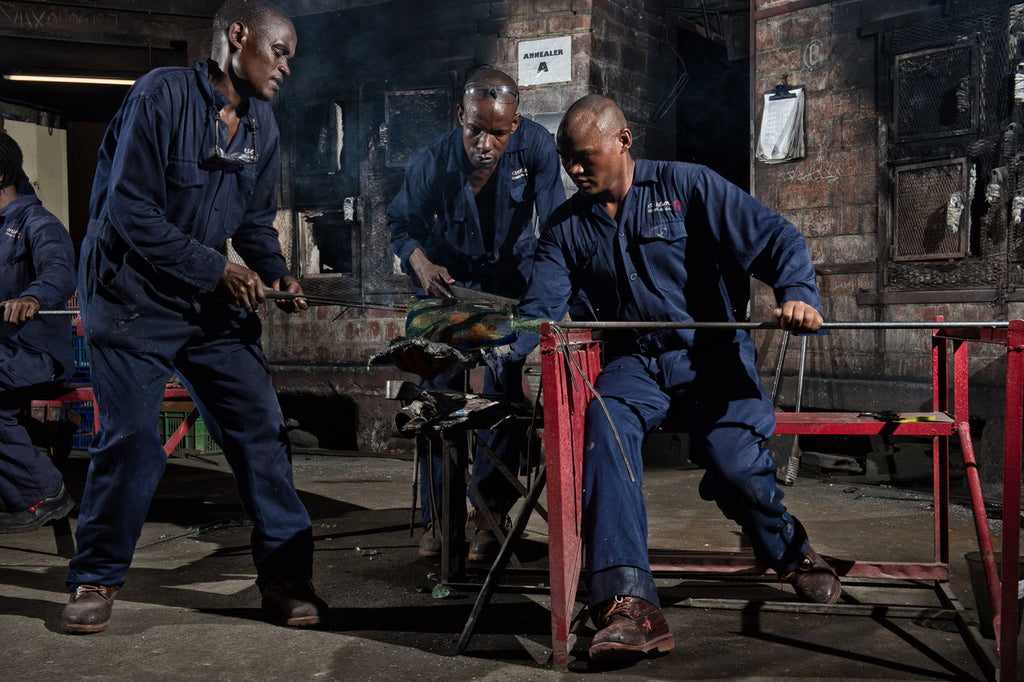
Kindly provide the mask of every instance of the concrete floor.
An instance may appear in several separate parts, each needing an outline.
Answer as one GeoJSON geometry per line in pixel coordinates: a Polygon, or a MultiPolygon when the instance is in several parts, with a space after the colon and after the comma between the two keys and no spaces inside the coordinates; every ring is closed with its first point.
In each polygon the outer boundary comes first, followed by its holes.
{"type": "MultiPolygon", "coordinates": [[[[792,600],[776,583],[660,580],[661,596],[677,642],[674,653],[626,669],[596,673],[587,669],[585,649],[593,630],[583,629],[569,674],[553,672],[549,664],[550,624],[544,593],[500,592],[485,611],[466,655],[455,656],[456,643],[476,594],[459,588],[446,599],[432,598],[437,566],[416,556],[418,536],[410,536],[411,463],[402,459],[296,454],[294,478],[314,520],[317,592],[332,606],[330,626],[317,630],[292,630],[269,624],[262,616],[247,542],[250,529],[238,505],[231,475],[220,455],[171,459],[107,632],[88,636],[65,636],[60,627],[66,559],[59,555],[52,529],[0,537],[0,680],[111,678],[224,680],[255,679],[363,680],[734,679],[866,680],[871,679],[982,679],[981,671],[949,621],[779,613],[757,607],[757,600],[792,600]],[[693,608],[689,599],[736,598],[735,608],[693,608]]],[[[804,522],[819,553],[842,558],[931,561],[931,499],[910,490],[801,477],[785,494],[790,509],[804,522]]],[[[706,550],[742,551],[743,539],[715,507],[696,496],[697,470],[658,466],[646,472],[652,547],[675,546],[706,550]]],[[[953,589],[966,608],[974,605],[962,556],[975,547],[970,511],[953,507],[953,589]]],[[[862,584],[846,586],[845,603],[938,605],[930,588],[884,588],[862,584]]],[[[544,567],[546,530],[535,518],[520,551],[526,566],[544,567]]],[[[88,459],[78,453],[71,460],[67,483],[79,498],[88,459]]]]}

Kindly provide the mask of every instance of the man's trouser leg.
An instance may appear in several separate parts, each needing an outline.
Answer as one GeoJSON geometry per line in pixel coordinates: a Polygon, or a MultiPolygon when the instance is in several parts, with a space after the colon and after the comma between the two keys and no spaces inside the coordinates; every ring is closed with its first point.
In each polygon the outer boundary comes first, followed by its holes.
{"type": "Polygon", "coordinates": [[[158,418],[165,384],[172,371],[166,362],[155,356],[92,344],[89,349],[93,388],[99,408],[100,427],[89,449],[90,460],[85,488],[81,501],[76,535],[77,551],[71,561],[67,582],[69,586],[88,584],[119,587],[123,584],[154,493],[166,466],[166,455],[162,447],[158,430],[158,418]]]}
{"type": "MultiPolygon", "coordinates": [[[[481,448],[477,448],[473,460],[472,477],[479,489],[483,504],[471,499],[474,507],[485,507],[502,515],[508,512],[520,496],[517,490],[481,448]]],[[[477,431],[476,436],[514,475],[518,475],[522,454],[525,450],[526,430],[517,425],[512,427],[477,431]]],[[[522,387],[522,362],[504,364],[497,377],[489,366],[485,372],[484,394],[505,401],[516,403],[526,402],[522,387]]]]}
{"type": "Polygon", "coordinates": [[[59,471],[47,455],[34,447],[25,428],[17,422],[17,409],[0,409],[0,496],[7,512],[15,512],[25,510],[57,491],[63,479],[59,471]]]}
{"type": "Polygon", "coordinates": [[[692,448],[707,471],[699,487],[702,498],[714,501],[726,516],[739,524],[750,542],[756,558],[762,565],[783,573],[791,572],[803,559],[809,547],[804,529],[790,514],[783,503],[783,492],[776,482],[776,466],[769,452],[762,444],[775,428],[774,409],[756,374],[752,342],[737,354],[734,349],[712,350],[693,359],[694,363],[700,362],[699,370],[688,394],[690,400],[686,412],[692,448]]]}
{"type": "Polygon", "coordinates": [[[259,583],[283,579],[309,579],[312,575],[313,542],[310,518],[294,487],[290,451],[282,412],[272,384],[270,370],[254,330],[255,338],[204,338],[179,351],[174,365],[189,388],[213,438],[221,445],[234,474],[243,507],[253,522],[251,542],[259,583]]]}
{"type": "Polygon", "coordinates": [[[642,487],[643,475],[641,447],[645,434],[659,425],[664,418],[670,402],[649,370],[649,363],[634,356],[615,358],[601,371],[594,387],[601,396],[624,448],[619,449],[609,420],[596,398],[591,401],[586,412],[586,430],[583,447],[583,530],[586,552],[588,600],[592,606],[617,596],[635,596],[661,607],[649,563],[647,541],[647,517],[642,487]],[[624,461],[624,454],[629,463],[628,471],[624,461]],[[630,469],[636,481],[630,480],[630,469]]]}
{"type": "Polygon", "coordinates": [[[28,401],[29,396],[17,390],[50,381],[53,371],[52,363],[45,357],[22,348],[0,347],[0,498],[4,501],[7,512],[22,511],[36,504],[58,489],[63,479],[61,474],[48,455],[34,447],[26,430],[16,420],[18,400],[28,401]]]}
{"type": "MultiPolygon", "coordinates": [[[[419,476],[419,488],[422,522],[425,527],[435,519],[440,522],[442,511],[443,458],[449,454],[445,451],[447,444],[438,436],[417,436],[416,441],[418,450],[419,476]]],[[[420,381],[420,387],[427,389],[448,390],[461,393],[465,390],[465,374],[461,372],[443,374],[420,381]]],[[[462,475],[454,465],[450,469],[450,503],[455,514],[465,519],[465,495],[462,475]]],[[[465,439],[460,431],[454,435],[451,445],[465,450],[465,439]]]]}

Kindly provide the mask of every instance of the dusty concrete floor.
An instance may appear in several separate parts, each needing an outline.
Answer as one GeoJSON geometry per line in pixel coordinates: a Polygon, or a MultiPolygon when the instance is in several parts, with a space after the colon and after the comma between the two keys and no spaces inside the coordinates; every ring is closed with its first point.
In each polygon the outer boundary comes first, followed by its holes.
{"type": "MultiPolygon", "coordinates": [[[[444,600],[432,598],[436,566],[416,556],[417,537],[410,535],[411,462],[398,459],[297,454],[295,479],[314,520],[317,591],[332,606],[330,626],[315,631],[290,630],[268,623],[262,618],[248,547],[249,529],[238,505],[230,473],[220,455],[170,461],[108,631],[90,636],[68,636],[59,630],[66,560],[59,555],[50,526],[32,533],[0,536],[0,679],[9,680],[112,678],[116,679],[503,680],[590,679],[818,679],[841,680],[898,679],[981,680],[981,672],[950,622],[893,618],[775,613],[757,607],[758,600],[790,600],[771,582],[660,581],[661,595],[677,643],[674,653],[623,670],[595,673],[587,669],[585,647],[594,630],[583,629],[570,673],[556,673],[545,660],[550,646],[549,615],[542,589],[530,594],[502,591],[485,611],[466,655],[455,656],[455,646],[476,594],[460,589],[444,600]],[[738,597],[738,609],[711,609],[686,607],[687,599],[738,597]]],[[[801,478],[785,493],[789,508],[803,520],[819,553],[842,558],[931,561],[931,501],[924,495],[903,489],[801,478]]],[[[699,472],[660,466],[645,474],[651,520],[651,545],[737,551],[744,545],[735,528],[695,494],[699,472]]],[[[953,511],[953,589],[966,608],[974,606],[962,555],[974,548],[971,513],[958,505],[953,511]]],[[[848,584],[845,603],[938,605],[930,589],[886,588],[848,584]]],[[[520,553],[528,565],[544,567],[546,528],[534,519],[520,553]]],[[[88,460],[80,454],[73,457],[67,483],[78,498],[88,460]]]]}

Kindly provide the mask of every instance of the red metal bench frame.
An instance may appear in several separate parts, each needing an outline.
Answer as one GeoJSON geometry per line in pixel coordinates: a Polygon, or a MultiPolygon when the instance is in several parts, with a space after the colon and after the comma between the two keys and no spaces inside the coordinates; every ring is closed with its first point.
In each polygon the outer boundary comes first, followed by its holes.
{"type": "MultiPolygon", "coordinates": [[[[1006,329],[972,328],[942,328],[941,317],[932,333],[933,413],[902,413],[901,418],[922,420],[886,422],[852,413],[777,413],[776,434],[798,434],[928,436],[933,437],[934,561],[921,563],[864,561],[844,561],[838,568],[843,576],[933,581],[940,600],[946,608],[954,609],[959,629],[979,664],[989,677],[1013,681],[1016,676],[1017,642],[1017,562],[1004,560],[1000,577],[997,571],[968,424],[968,343],[972,342],[1005,345],[1007,358],[1003,478],[1004,482],[1002,557],[1017,557],[1020,549],[1019,527],[1021,478],[1022,412],[1024,393],[1024,321],[1011,321],[1006,329]],[[958,437],[964,460],[977,532],[991,602],[997,647],[995,657],[975,626],[965,623],[962,610],[949,587],[949,438],[958,437]],[[952,384],[947,373],[951,347],[953,369],[952,384]]],[[[555,330],[545,323],[541,335],[542,381],[544,400],[544,436],[547,478],[553,662],[557,669],[567,670],[571,622],[582,563],[581,510],[582,450],[585,408],[592,396],[579,371],[592,382],[600,370],[600,345],[587,329],[555,330]],[[566,361],[570,354],[576,363],[566,361]]],[[[668,554],[651,554],[651,569],[656,573],[684,573],[689,575],[763,573],[750,555],[675,552],[668,554]]],[[[842,614],[842,604],[827,607],[842,614]]]]}
{"type": "MultiPolygon", "coordinates": [[[[32,400],[30,405],[34,408],[46,408],[45,417],[48,421],[51,417],[50,410],[62,408],[67,403],[87,401],[92,401],[94,419],[93,424],[94,434],[99,428],[100,423],[99,414],[99,408],[91,384],[66,384],[64,392],[50,398],[32,400]]],[[[168,438],[164,446],[165,453],[169,456],[196,422],[199,416],[198,409],[193,407],[181,424],[168,438]]],[[[164,388],[163,400],[192,400],[188,390],[182,387],[168,386],[164,388]]]]}

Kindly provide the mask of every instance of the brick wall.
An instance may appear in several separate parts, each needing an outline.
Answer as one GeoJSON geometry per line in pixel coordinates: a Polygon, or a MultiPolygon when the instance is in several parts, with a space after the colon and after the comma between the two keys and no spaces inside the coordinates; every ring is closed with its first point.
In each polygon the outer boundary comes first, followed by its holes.
{"type": "MultiPolygon", "coordinates": [[[[303,0],[290,6],[300,31],[298,53],[280,105],[279,118],[286,119],[307,101],[328,100],[357,90],[346,82],[359,82],[358,123],[346,132],[346,144],[359,144],[359,187],[318,193],[329,211],[333,195],[360,194],[362,291],[408,286],[406,278],[393,276],[383,214],[401,181],[402,169],[387,166],[383,159],[381,91],[457,85],[467,70],[486,62],[518,78],[518,45],[520,41],[571,35],[572,39],[572,81],[522,88],[521,112],[553,130],[566,109],[581,96],[596,91],[613,97],[621,104],[635,133],[638,155],[672,154],[675,148],[673,116],[669,113],[655,126],[649,125],[649,114],[666,88],[661,40],[675,40],[675,30],[665,28],[663,17],[650,12],[642,0],[532,0],[493,2],[461,0],[440,5],[403,0],[341,10],[327,0],[303,0]]],[[[385,382],[392,378],[417,379],[388,368],[365,369],[367,359],[405,331],[402,314],[348,311],[338,318],[336,308],[319,308],[298,317],[269,312],[263,338],[275,370],[275,381],[281,393],[356,403],[358,448],[374,451],[408,448],[408,442],[391,438],[395,405],[383,399],[385,382]]],[[[285,208],[289,208],[287,140],[283,138],[285,173],[285,208]]]]}
{"type": "MultiPolygon", "coordinates": [[[[887,100],[878,101],[879,74],[887,65],[877,63],[879,35],[863,36],[860,1],[840,0],[815,6],[781,0],[755,0],[754,129],[759,133],[764,93],[779,83],[806,87],[805,134],[806,158],[774,166],[755,162],[753,194],[794,223],[806,237],[816,267],[826,320],[862,322],[929,321],[942,314],[947,320],[992,320],[1020,314],[1020,308],[941,290],[917,298],[886,289],[887,236],[889,228],[887,151],[890,115],[887,100]]],[[[840,330],[810,339],[803,402],[804,409],[930,409],[930,334],[925,330],[840,330]]],[[[985,423],[985,438],[975,443],[980,459],[999,459],[1002,422],[1002,348],[971,347],[972,416],[985,423]]],[[[761,374],[770,381],[776,365],[780,334],[772,332],[757,336],[762,358],[761,374]]],[[[779,401],[784,406],[794,405],[798,352],[790,349],[779,401]]],[[[756,284],[753,299],[753,319],[768,319],[775,300],[769,288],[756,284]]],[[[969,267],[969,263],[958,262],[949,267],[969,267]]]]}
{"type": "MultiPolygon", "coordinates": [[[[872,321],[876,311],[857,306],[854,294],[861,289],[876,290],[878,247],[878,120],[874,95],[875,68],[873,39],[861,39],[857,35],[859,2],[837,2],[763,19],[755,23],[755,130],[759,133],[764,93],[780,83],[805,87],[805,159],[773,165],[756,162],[753,194],[794,223],[806,237],[819,275],[818,280],[826,320],[872,321]]],[[[818,376],[880,375],[879,352],[887,346],[885,335],[838,333],[811,342],[808,371],[818,376]]],[[[755,318],[764,320],[775,301],[770,291],[758,287],[755,298],[755,318]]],[[[760,3],[758,9],[764,9],[769,3],[760,3]]]]}
{"type": "Polygon", "coordinates": [[[657,121],[651,121],[651,113],[658,107],[659,99],[671,86],[674,79],[666,78],[662,66],[668,52],[663,44],[665,40],[674,41],[676,32],[666,30],[666,17],[662,13],[652,11],[651,4],[639,0],[594,0],[594,12],[589,81],[590,91],[613,97],[623,110],[634,136],[634,156],[650,158],[673,158],[675,154],[675,131],[671,115],[657,121]]]}

